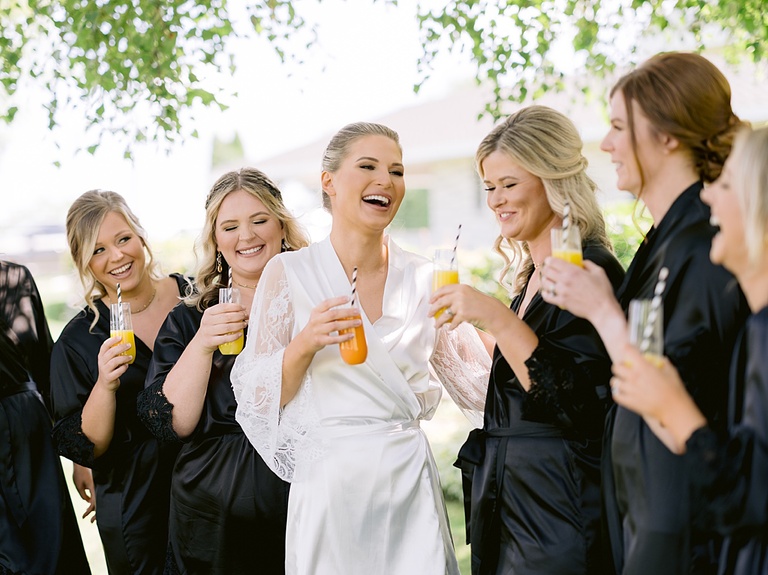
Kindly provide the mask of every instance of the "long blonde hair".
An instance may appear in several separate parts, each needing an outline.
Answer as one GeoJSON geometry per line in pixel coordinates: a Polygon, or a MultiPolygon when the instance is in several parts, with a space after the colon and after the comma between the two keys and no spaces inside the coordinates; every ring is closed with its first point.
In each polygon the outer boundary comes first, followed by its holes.
{"type": "Polygon", "coordinates": [[[768,241],[768,126],[752,131],[745,129],[738,134],[735,140],[732,155],[734,163],[731,167],[733,178],[732,184],[737,193],[738,201],[744,217],[746,246],[750,264],[756,264],[763,257],[768,241]]]}
{"type": "Polygon", "coordinates": [[[223,279],[228,276],[229,265],[223,257],[217,260],[218,250],[215,235],[215,225],[221,205],[226,196],[234,192],[242,190],[260,200],[271,213],[278,219],[284,232],[283,251],[292,251],[309,245],[309,239],[299,223],[290,213],[283,203],[282,194],[275,184],[262,172],[254,168],[245,167],[237,171],[231,171],[221,176],[213,185],[206,199],[206,219],[195,250],[198,255],[198,262],[195,275],[196,292],[184,299],[187,305],[196,307],[200,312],[218,302],[218,287],[226,287],[223,279]]]}
{"type": "MultiPolygon", "coordinates": [[[[588,162],[582,153],[583,143],[573,122],[559,112],[549,107],[534,105],[519,110],[497,125],[480,143],[475,157],[477,173],[483,178],[482,162],[492,153],[498,150],[508,155],[510,159],[541,181],[550,207],[555,214],[562,218],[565,202],[569,202],[571,219],[578,227],[583,241],[596,241],[612,250],[605,226],[604,219],[596,198],[596,184],[586,173],[588,162]]],[[[494,242],[494,250],[506,261],[499,280],[514,295],[522,290],[534,266],[526,242],[512,240],[499,235],[494,242]],[[512,267],[516,267],[514,283],[510,285],[505,279],[512,267]],[[506,254],[507,250],[511,251],[512,257],[506,254]]]]}
{"type": "Polygon", "coordinates": [[[96,325],[100,315],[95,302],[107,295],[106,287],[96,279],[89,266],[99,234],[100,228],[107,214],[114,212],[124,217],[131,230],[140,238],[144,248],[146,257],[145,267],[151,279],[160,280],[162,276],[159,265],[154,259],[148,240],[148,236],[135,214],[131,211],[123,197],[116,192],[100,190],[91,190],[84,193],[72,203],[68,211],[66,221],[66,233],[71,256],[84,289],[84,297],[87,307],[96,315],[89,329],[96,325]]]}

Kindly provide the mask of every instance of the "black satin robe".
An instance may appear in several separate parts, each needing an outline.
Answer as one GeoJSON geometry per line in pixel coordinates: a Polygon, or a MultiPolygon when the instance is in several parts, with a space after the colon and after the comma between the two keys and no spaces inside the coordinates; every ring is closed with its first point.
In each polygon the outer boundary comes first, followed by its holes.
{"type": "MultiPolygon", "coordinates": [[[[665,265],[669,270],[663,301],[664,325],[664,352],[678,370],[689,391],[706,417],[716,428],[725,426],[728,368],[735,339],[749,312],[745,299],[733,276],[720,266],[710,263],[709,252],[714,230],[709,223],[710,211],[700,198],[702,184],[696,183],[681,194],[658,225],[651,230],[632,261],[618,296],[625,310],[633,298],[652,298],[660,268],[665,265]]],[[[605,514],[616,572],[626,575],[647,574],[659,575],[706,574],[715,573],[719,540],[715,534],[692,528],[687,468],[682,457],[674,455],[661,443],[638,415],[618,406],[609,417],[606,437],[610,444],[605,452],[603,471],[605,514]]]]}
{"type": "MultiPolygon", "coordinates": [[[[121,383],[116,395],[114,435],[107,451],[95,460],[93,451],[94,445],[82,432],[82,410],[98,378],[98,355],[100,347],[110,334],[109,309],[99,300],[99,320],[90,333],[89,328],[95,315],[87,307],[68,323],[54,346],[51,365],[52,373],[52,396],[56,423],[52,432],[60,454],[81,465],[92,468],[96,492],[96,511],[97,523],[110,575],[137,574],[158,575],[162,573],[166,557],[170,476],[178,446],[171,443],[162,443],[152,436],[139,420],[136,413],[136,397],[142,389],[153,351],[136,336],[136,359],[119,379],[121,383]]],[[[181,296],[187,292],[188,284],[183,276],[174,274],[181,296]]]]}
{"type": "MultiPolygon", "coordinates": [[[[216,350],[214,354],[205,402],[199,422],[193,434],[185,440],[173,471],[169,530],[170,542],[168,572],[199,575],[284,574],[288,486],[268,468],[246,437],[235,419],[236,403],[229,376],[237,356],[223,356],[216,350]]],[[[197,309],[181,304],[169,316],[156,339],[155,352],[146,382],[147,387],[139,398],[140,417],[158,438],[179,440],[172,427],[172,406],[163,393],[162,387],[166,377],[198,330],[203,315],[197,309]]]]}
{"type": "Polygon", "coordinates": [[[690,470],[694,515],[697,524],[714,527],[725,536],[719,570],[720,575],[760,575],[768,572],[768,308],[764,308],[749,319],[735,350],[731,367],[729,414],[729,433],[719,433],[710,427],[705,427],[695,432],[688,441],[685,458],[690,470]]]}
{"type": "Polygon", "coordinates": [[[38,290],[30,273],[24,266],[0,261],[0,573],[42,575],[91,574],[58,455],[50,436],[51,418],[42,398],[48,399],[50,355],[52,342],[38,290]]]}
{"type": "MultiPolygon", "coordinates": [[[[539,345],[527,362],[532,387],[526,392],[502,354],[495,348],[486,403],[483,430],[475,430],[461,449],[457,464],[463,471],[466,513],[468,520],[468,540],[471,544],[473,575],[497,574],[580,575],[603,572],[600,524],[599,467],[605,415],[611,402],[609,388],[611,362],[599,336],[589,322],[547,303],[536,293],[522,318],[539,337],[539,345]]],[[[601,245],[587,244],[583,256],[603,267],[615,288],[620,284],[625,273],[616,258],[601,245]]],[[[524,291],[511,302],[511,309],[517,312],[525,295],[524,291]]]]}

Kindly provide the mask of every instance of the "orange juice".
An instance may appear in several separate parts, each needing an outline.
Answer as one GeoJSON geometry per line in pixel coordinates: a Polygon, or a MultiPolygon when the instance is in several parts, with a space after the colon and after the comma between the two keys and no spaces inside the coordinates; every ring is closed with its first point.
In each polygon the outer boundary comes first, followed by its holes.
{"type": "Polygon", "coordinates": [[[642,355],[647,361],[659,369],[663,367],[663,357],[659,355],[652,353],[647,353],[647,352],[642,355]]]}
{"type": "Polygon", "coordinates": [[[121,341],[120,344],[124,344],[127,343],[131,345],[130,349],[120,354],[126,356],[132,356],[128,364],[134,363],[136,351],[135,350],[135,338],[133,330],[114,330],[110,332],[110,337],[121,337],[121,341]]]}
{"type": "MultiPolygon", "coordinates": [[[[355,365],[363,363],[367,357],[367,344],[362,324],[354,328],[341,330],[340,329],[339,334],[345,334],[353,332],[356,336],[351,339],[340,343],[340,352],[343,360],[350,365],[355,365]]],[[[344,319],[361,319],[361,315],[357,315],[344,319]]]]}
{"type": "Polygon", "coordinates": [[[582,252],[579,250],[568,250],[570,249],[563,250],[557,249],[553,249],[552,252],[553,257],[555,257],[584,268],[583,261],[582,252]]]}
{"type": "MultiPolygon", "coordinates": [[[[446,285],[457,284],[459,283],[459,275],[458,270],[434,270],[433,275],[433,292],[446,285]]],[[[445,308],[438,310],[433,317],[437,318],[441,315],[444,309],[445,308]]]]}
{"type": "Polygon", "coordinates": [[[233,341],[222,344],[218,346],[219,350],[222,355],[237,355],[243,350],[244,344],[244,335],[241,329],[239,338],[233,341]]]}

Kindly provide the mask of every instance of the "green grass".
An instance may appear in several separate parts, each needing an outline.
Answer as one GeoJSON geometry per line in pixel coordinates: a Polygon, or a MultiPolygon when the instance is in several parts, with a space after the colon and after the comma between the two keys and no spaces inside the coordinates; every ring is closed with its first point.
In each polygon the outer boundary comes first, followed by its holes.
{"type": "Polygon", "coordinates": [[[458,560],[460,571],[462,575],[470,575],[471,571],[470,554],[470,547],[465,544],[465,523],[463,503],[453,500],[448,500],[446,503],[456,554],[458,560]]]}

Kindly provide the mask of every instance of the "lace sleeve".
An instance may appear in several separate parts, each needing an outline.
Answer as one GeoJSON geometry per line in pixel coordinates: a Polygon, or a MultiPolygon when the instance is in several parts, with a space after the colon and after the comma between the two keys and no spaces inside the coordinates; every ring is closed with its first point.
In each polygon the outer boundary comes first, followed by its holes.
{"type": "Polygon", "coordinates": [[[483,418],[491,361],[487,351],[474,327],[465,323],[454,330],[442,329],[438,330],[436,346],[430,362],[439,379],[454,401],[475,428],[482,428],[483,418]]]}
{"type": "Polygon", "coordinates": [[[311,399],[311,379],[306,376],[293,400],[281,409],[282,367],[284,350],[291,338],[294,321],[294,315],[289,286],[283,265],[279,258],[274,258],[263,271],[255,296],[250,316],[249,336],[246,347],[236,360],[231,376],[232,385],[237,403],[236,418],[245,434],[269,467],[281,478],[287,481],[293,481],[297,460],[314,458],[316,451],[311,440],[311,431],[318,423],[311,399]]]}
{"type": "Polygon", "coordinates": [[[59,454],[82,466],[93,468],[95,459],[94,456],[94,445],[88,438],[82,430],[81,410],[71,415],[60,420],[56,423],[52,431],[52,436],[57,447],[59,454]]]}
{"type": "Polygon", "coordinates": [[[550,423],[569,430],[579,430],[589,435],[600,434],[603,429],[603,421],[610,403],[608,385],[610,374],[610,364],[606,358],[595,358],[576,362],[570,353],[566,353],[549,341],[547,337],[541,337],[538,346],[525,364],[528,368],[531,385],[530,390],[524,399],[522,415],[525,419],[550,423]]]}
{"type": "Polygon", "coordinates": [[[181,441],[173,428],[172,417],[173,404],[169,402],[163,391],[163,381],[155,381],[143,390],[137,397],[137,409],[138,417],[155,437],[162,441],[177,442],[181,441]]]}

